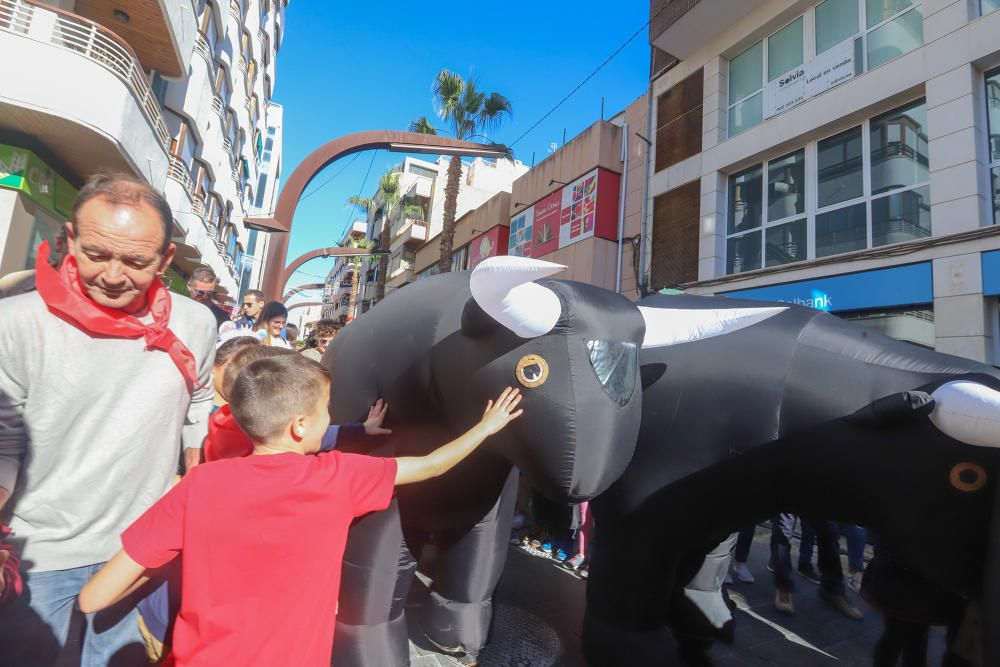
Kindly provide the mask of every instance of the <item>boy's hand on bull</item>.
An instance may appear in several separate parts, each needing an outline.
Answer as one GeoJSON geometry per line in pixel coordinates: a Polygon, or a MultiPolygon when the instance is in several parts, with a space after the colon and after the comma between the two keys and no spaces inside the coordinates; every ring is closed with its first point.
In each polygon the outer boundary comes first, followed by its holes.
{"type": "Polygon", "coordinates": [[[383,428],[382,424],[388,409],[388,404],[379,398],[370,410],[368,417],[363,424],[366,435],[372,436],[375,435],[387,435],[392,433],[391,429],[383,428]]]}
{"type": "Polygon", "coordinates": [[[495,401],[489,400],[480,423],[488,435],[494,434],[504,428],[508,423],[522,414],[524,410],[515,410],[520,402],[522,397],[519,389],[507,387],[495,401]]]}

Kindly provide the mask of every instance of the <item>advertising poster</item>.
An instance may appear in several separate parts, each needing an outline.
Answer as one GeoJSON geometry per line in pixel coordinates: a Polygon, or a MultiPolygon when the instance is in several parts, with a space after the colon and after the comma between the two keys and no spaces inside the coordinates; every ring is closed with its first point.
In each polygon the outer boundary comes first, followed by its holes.
{"type": "Polygon", "coordinates": [[[593,236],[595,231],[597,217],[598,181],[598,170],[596,169],[564,187],[562,191],[562,205],[560,221],[559,246],[560,248],[593,236]]]}
{"type": "Polygon", "coordinates": [[[509,246],[508,241],[509,229],[503,225],[498,225],[472,240],[469,244],[469,270],[475,268],[480,262],[489,257],[506,254],[509,246]]]}
{"type": "Polygon", "coordinates": [[[539,258],[558,249],[559,241],[560,216],[562,204],[562,194],[558,191],[552,193],[535,204],[533,208],[533,230],[532,257],[539,258]]]}

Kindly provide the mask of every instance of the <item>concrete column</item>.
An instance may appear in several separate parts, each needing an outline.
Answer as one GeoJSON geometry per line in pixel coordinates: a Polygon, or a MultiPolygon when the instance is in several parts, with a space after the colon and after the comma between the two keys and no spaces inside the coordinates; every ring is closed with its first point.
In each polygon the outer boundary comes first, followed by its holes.
{"type": "Polygon", "coordinates": [[[725,274],[726,186],[726,178],[722,173],[714,172],[701,177],[700,226],[698,276],[698,280],[708,280],[725,274]]]}
{"type": "Polygon", "coordinates": [[[924,44],[929,43],[960,28],[970,21],[978,16],[977,0],[923,0],[924,30],[924,44]]]}
{"type": "Polygon", "coordinates": [[[702,151],[710,150],[724,139],[727,130],[728,94],[728,62],[720,57],[713,57],[704,64],[703,103],[703,124],[702,128],[703,136],[702,151]]]}
{"type": "MultiPolygon", "coordinates": [[[[927,116],[929,146],[932,235],[941,236],[969,230],[992,223],[988,197],[989,189],[987,142],[981,99],[984,93],[983,74],[973,65],[965,64],[929,79],[926,84],[927,116]]],[[[947,11],[942,9],[936,16],[947,11]]]]}
{"type": "Polygon", "coordinates": [[[993,323],[992,318],[996,316],[991,301],[983,298],[981,255],[977,252],[945,257],[933,260],[933,275],[935,330],[935,346],[938,351],[956,355],[987,363],[993,363],[993,323]]]}

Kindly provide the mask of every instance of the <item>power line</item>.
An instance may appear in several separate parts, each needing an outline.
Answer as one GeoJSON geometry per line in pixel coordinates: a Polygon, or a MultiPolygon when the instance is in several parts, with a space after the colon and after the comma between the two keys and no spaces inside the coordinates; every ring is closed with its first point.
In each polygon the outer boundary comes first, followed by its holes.
{"type": "Polygon", "coordinates": [[[304,195],[300,198],[300,202],[315,194],[328,185],[339,176],[356,160],[360,153],[355,153],[351,160],[340,169],[337,173],[310,192],[304,195]]]}
{"type": "Polygon", "coordinates": [[[580,89],[591,79],[595,76],[618,55],[639,35],[647,28],[653,20],[659,16],[671,3],[664,3],[660,10],[648,20],[630,37],[621,45],[580,83],[537,121],[516,139],[507,146],[513,147],[522,139],[535,129],[580,89]]]}
{"type": "MultiPolygon", "coordinates": [[[[361,186],[359,189],[357,197],[361,197],[365,188],[376,157],[379,151],[375,150],[373,154],[361,186]]],[[[353,209],[349,212],[341,231],[340,236],[342,236],[343,232],[350,223],[355,214],[353,209]]]]}

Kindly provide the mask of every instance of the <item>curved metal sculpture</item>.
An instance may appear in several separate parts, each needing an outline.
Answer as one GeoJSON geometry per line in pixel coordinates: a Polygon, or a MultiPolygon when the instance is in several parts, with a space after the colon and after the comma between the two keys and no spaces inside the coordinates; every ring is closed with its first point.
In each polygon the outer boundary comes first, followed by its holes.
{"type": "Polygon", "coordinates": [[[247,218],[244,222],[247,226],[264,231],[285,233],[274,236],[268,246],[262,289],[268,299],[277,299],[282,294],[287,279],[285,265],[294,213],[307,186],[320,171],[341,157],[366,150],[384,149],[393,152],[492,157],[504,157],[507,148],[499,144],[481,144],[432,135],[388,130],[371,130],[346,135],[330,141],[308,155],[293,171],[281,191],[272,217],[247,218]]]}

